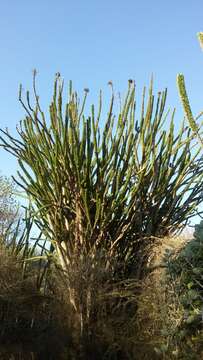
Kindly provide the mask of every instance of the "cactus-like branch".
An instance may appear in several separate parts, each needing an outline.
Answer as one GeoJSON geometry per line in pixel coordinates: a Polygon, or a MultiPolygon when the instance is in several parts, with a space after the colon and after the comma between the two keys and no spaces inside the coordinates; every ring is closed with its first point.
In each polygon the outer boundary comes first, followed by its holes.
{"type": "MultiPolygon", "coordinates": [[[[147,100],[144,90],[140,120],[135,111],[135,85],[133,81],[129,81],[127,94],[116,117],[114,113],[115,95],[112,89],[107,119],[101,125],[102,103],[101,93],[99,99],[98,116],[93,105],[89,116],[85,115],[85,108],[88,92],[86,88],[80,107],[77,94],[70,85],[68,103],[63,105],[63,84],[58,73],[55,81],[53,98],[49,108],[49,119],[45,118],[45,114],[41,109],[36,89],[34,73],[34,90],[35,104],[31,105],[28,92],[25,103],[20,90],[20,101],[27,114],[18,131],[18,138],[13,137],[8,131],[2,130],[1,146],[18,158],[20,169],[16,182],[30,195],[34,207],[36,222],[46,238],[50,239],[52,246],[58,254],[58,258],[66,273],[71,266],[73,257],[91,256],[101,250],[107,252],[125,272],[139,267],[142,252],[142,261],[147,261],[147,252],[153,243],[153,237],[165,235],[182,227],[194,213],[200,201],[200,195],[203,189],[201,178],[203,177],[198,160],[199,149],[191,154],[191,132],[183,123],[177,135],[174,130],[174,112],[171,113],[170,125],[168,129],[163,128],[166,120],[165,108],[167,91],[160,92],[155,100],[151,83],[147,100]]],[[[185,95],[184,79],[180,77],[181,92],[187,114],[196,132],[197,128],[185,95]]]]}
{"type": "Polygon", "coordinates": [[[179,91],[180,97],[183,107],[185,114],[190,126],[194,133],[197,137],[201,145],[202,147],[203,145],[203,141],[199,133],[199,128],[195,120],[194,119],[191,109],[187,93],[186,89],[185,82],[183,74],[178,74],[177,79],[177,83],[179,91]]]}

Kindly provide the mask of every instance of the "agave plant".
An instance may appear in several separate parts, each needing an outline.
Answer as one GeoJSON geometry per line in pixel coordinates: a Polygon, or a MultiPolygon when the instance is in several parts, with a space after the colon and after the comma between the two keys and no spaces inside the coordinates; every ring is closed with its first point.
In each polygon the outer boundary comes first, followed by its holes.
{"type": "Polygon", "coordinates": [[[94,296],[91,289],[91,284],[95,284],[96,268],[111,273],[114,279],[134,277],[138,279],[143,276],[143,270],[148,261],[156,238],[181,229],[193,215],[200,201],[203,188],[202,182],[201,163],[198,156],[200,149],[193,150],[193,137],[190,130],[182,122],[178,135],[174,130],[174,112],[165,111],[167,90],[158,93],[157,100],[153,94],[152,81],[149,90],[148,99],[144,88],[142,99],[141,112],[137,121],[134,80],[129,81],[127,94],[120,108],[118,115],[114,115],[115,98],[112,83],[109,83],[111,95],[107,119],[101,123],[102,105],[102,96],[100,92],[98,110],[93,104],[88,116],[85,115],[85,106],[88,92],[86,88],[81,105],[78,96],[70,82],[68,102],[63,104],[63,83],[59,74],[55,78],[53,99],[50,105],[48,121],[41,108],[36,89],[36,73],[35,71],[33,85],[35,104],[31,105],[29,92],[26,93],[26,102],[22,98],[22,87],[20,87],[19,99],[26,113],[26,118],[19,124],[17,137],[11,135],[9,131],[1,129],[1,145],[18,159],[20,170],[15,181],[27,194],[31,200],[36,223],[44,235],[51,242],[50,253],[57,258],[57,263],[61,267],[69,292],[70,300],[75,310],[87,318],[90,314],[88,309],[94,296]],[[76,289],[82,291],[82,295],[75,295],[76,289]],[[80,275],[80,281],[77,280],[73,272],[80,275]],[[170,115],[169,127],[164,126],[170,115]]]}

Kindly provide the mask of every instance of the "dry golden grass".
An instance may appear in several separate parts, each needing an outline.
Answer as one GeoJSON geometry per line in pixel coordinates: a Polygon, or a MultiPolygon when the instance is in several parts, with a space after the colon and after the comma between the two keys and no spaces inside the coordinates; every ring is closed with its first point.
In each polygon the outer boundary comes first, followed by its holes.
{"type": "Polygon", "coordinates": [[[115,281],[102,265],[99,258],[93,266],[88,262],[77,262],[69,275],[74,291],[75,302],[83,308],[83,327],[81,332],[81,314],[74,310],[70,300],[69,289],[59,269],[52,269],[49,278],[49,293],[45,296],[36,292],[32,276],[22,280],[22,270],[15,257],[2,247],[0,255],[3,260],[0,264],[0,315],[5,327],[4,346],[2,340],[0,348],[0,359],[30,360],[48,359],[52,360],[85,359],[116,359],[137,360],[176,359],[179,350],[170,346],[174,334],[183,319],[183,310],[173,288],[173,284],[166,281],[163,261],[165,250],[172,250],[178,253],[187,241],[189,237],[181,237],[160,239],[149,264],[145,278],[139,281],[132,279],[115,281]],[[20,319],[16,322],[21,326],[14,325],[14,319],[20,319]],[[13,338],[10,333],[15,334],[13,338]],[[9,346],[10,353],[7,352],[9,346]]]}
{"type": "Polygon", "coordinates": [[[30,271],[23,277],[23,270],[19,258],[12,254],[9,249],[0,243],[0,320],[1,324],[0,331],[0,359],[31,360],[46,359],[60,359],[60,352],[64,345],[69,343],[68,336],[64,330],[59,317],[58,304],[52,296],[48,294],[45,295],[36,288],[36,270],[30,271]]]}

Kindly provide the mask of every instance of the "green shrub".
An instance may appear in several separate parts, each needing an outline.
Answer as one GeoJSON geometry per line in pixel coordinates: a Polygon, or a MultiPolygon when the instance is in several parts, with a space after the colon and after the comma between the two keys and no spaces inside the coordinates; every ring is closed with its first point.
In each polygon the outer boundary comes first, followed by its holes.
{"type": "Polygon", "coordinates": [[[174,349],[175,345],[179,350],[179,354],[183,356],[187,354],[187,359],[198,359],[203,348],[203,266],[203,220],[200,224],[195,226],[194,238],[185,244],[185,245],[178,253],[174,254],[173,252],[166,255],[165,259],[167,266],[167,281],[172,284],[173,296],[177,298],[176,307],[180,314],[180,321],[174,330],[173,337],[170,344],[171,349],[174,349]]]}

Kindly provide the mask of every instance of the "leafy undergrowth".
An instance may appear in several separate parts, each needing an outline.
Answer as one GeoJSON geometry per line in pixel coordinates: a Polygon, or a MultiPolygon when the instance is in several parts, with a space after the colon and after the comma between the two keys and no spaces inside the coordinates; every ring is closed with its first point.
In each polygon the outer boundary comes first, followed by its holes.
{"type": "Polygon", "coordinates": [[[179,323],[174,329],[173,335],[170,340],[170,346],[172,350],[179,358],[196,359],[203,358],[203,277],[203,222],[202,220],[198,226],[196,224],[193,239],[189,241],[178,251],[167,252],[164,259],[167,266],[166,277],[166,283],[171,283],[173,299],[176,300],[176,308],[180,315],[179,323]]]}

